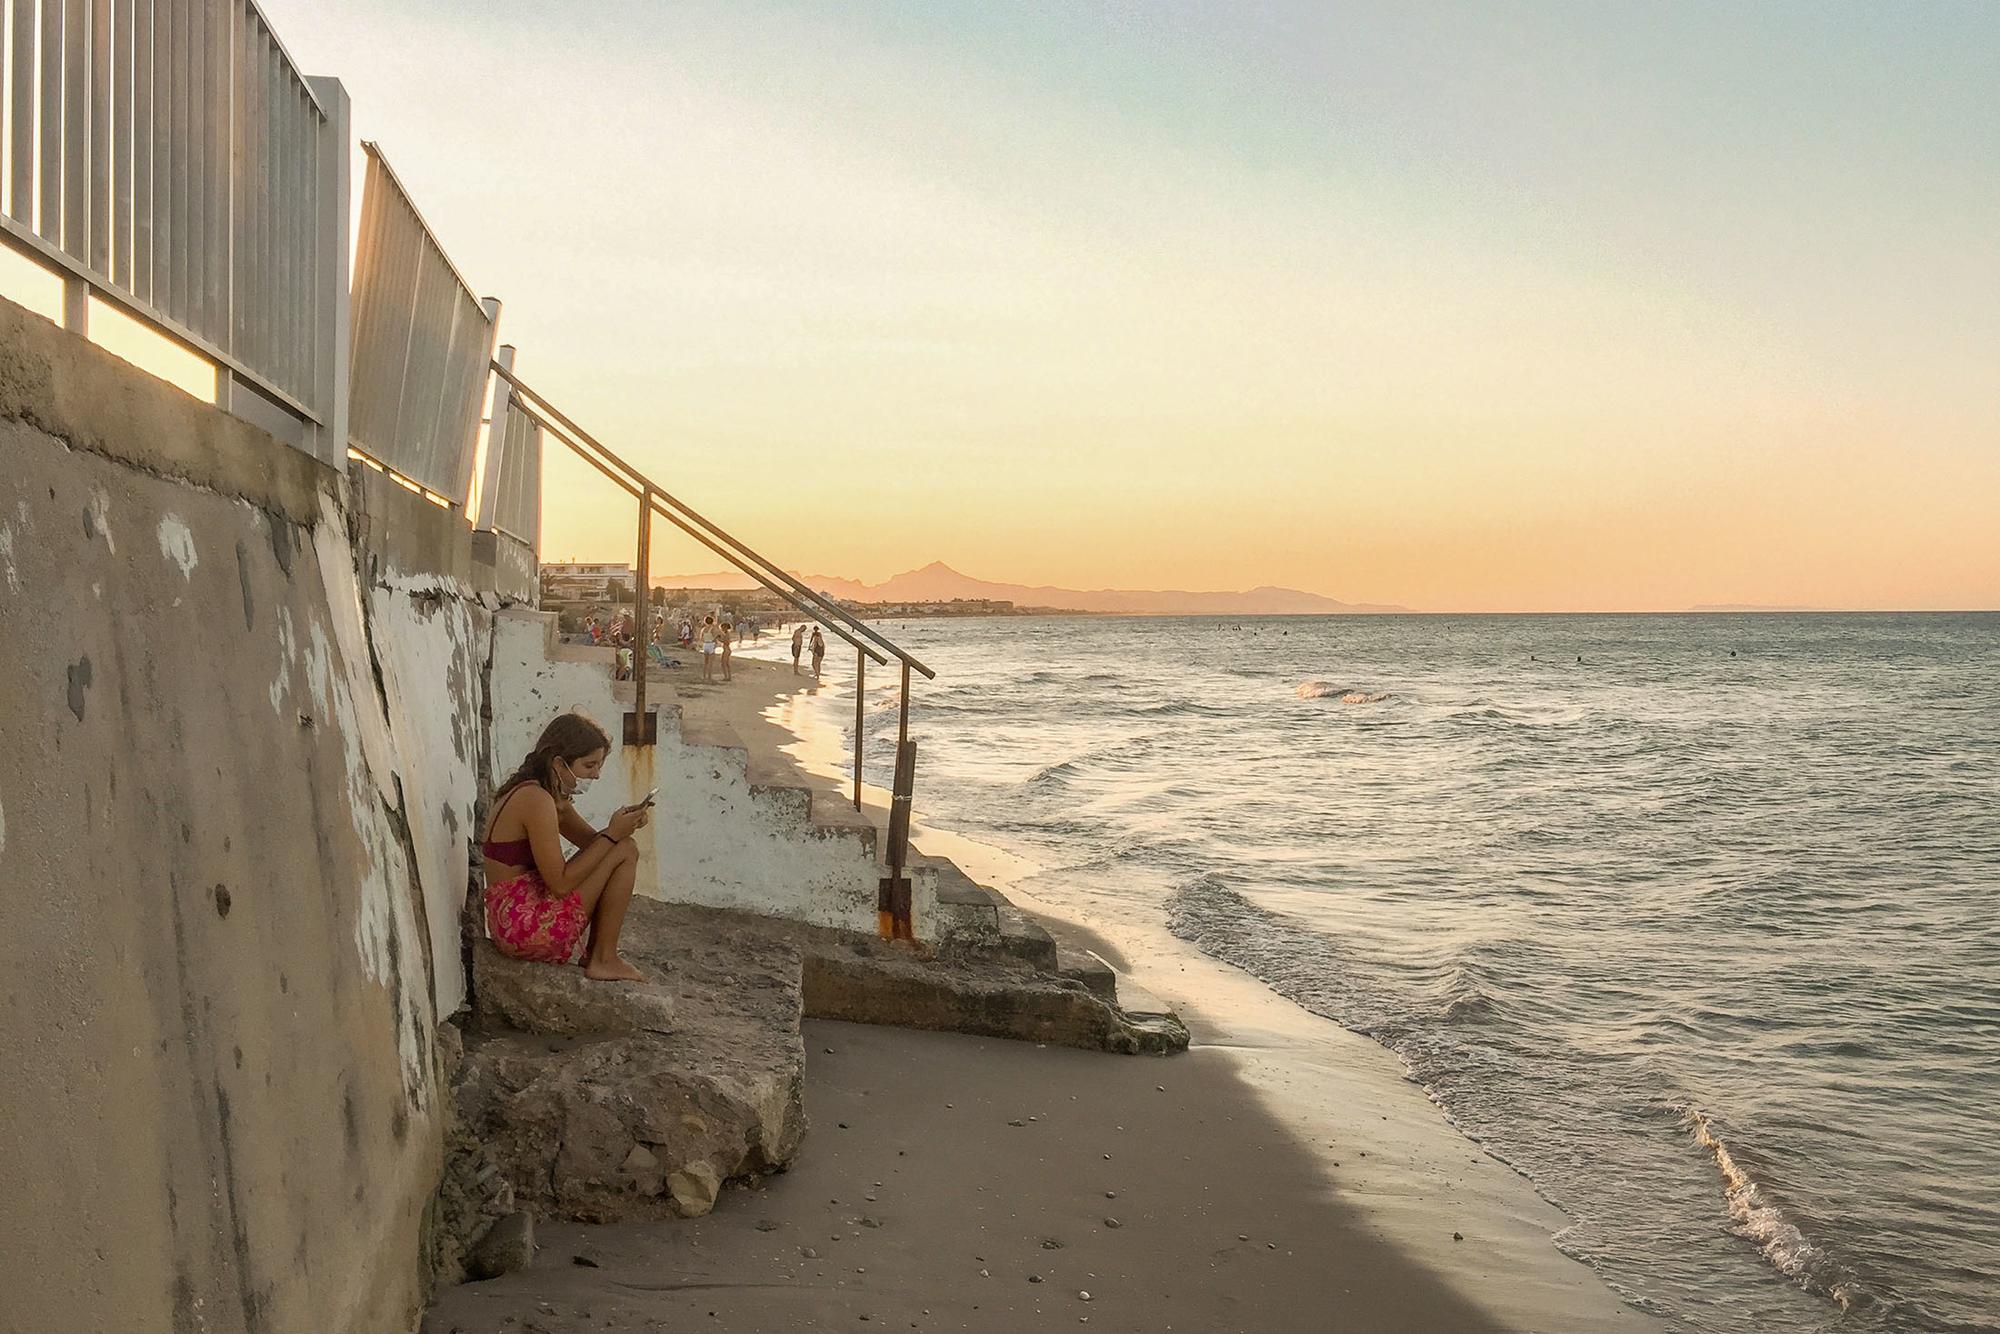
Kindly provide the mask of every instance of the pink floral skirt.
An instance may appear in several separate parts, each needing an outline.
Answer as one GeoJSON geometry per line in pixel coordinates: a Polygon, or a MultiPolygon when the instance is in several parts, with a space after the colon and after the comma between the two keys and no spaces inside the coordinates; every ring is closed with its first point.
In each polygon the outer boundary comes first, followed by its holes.
{"type": "Polygon", "coordinates": [[[562,964],[581,963],[583,941],[589,918],[581,895],[575,893],[559,898],[552,895],[536,871],[529,871],[515,878],[488,886],[484,894],[488,933],[503,953],[522,960],[562,964]]]}

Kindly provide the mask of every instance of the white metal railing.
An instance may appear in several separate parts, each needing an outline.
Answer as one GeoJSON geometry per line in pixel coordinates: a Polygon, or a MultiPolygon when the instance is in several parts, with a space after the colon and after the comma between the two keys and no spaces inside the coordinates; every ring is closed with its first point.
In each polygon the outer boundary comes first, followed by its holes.
{"type": "Polygon", "coordinates": [[[238,408],[243,387],[262,397],[256,413],[323,458],[344,455],[344,320],[347,277],[347,100],[337,80],[303,78],[253,0],[0,0],[7,51],[0,63],[0,141],[7,158],[0,226],[7,238],[62,271],[69,286],[69,324],[82,326],[90,293],[135,314],[219,365],[224,406],[238,408]]]}
{"type": "Polygon", "coordinates": [[[466,503],[489,364],[493,354],[499,302],[480,300],[460,276],[375,144],[366,142],[367,166],[352,293],[349,417],[350,442],[362,453],[459,507],[466,503]]]}
{"type": "Polygon", "coordinates": [[[543,425],[513,402],[512,372],[516,356],[515,347],[502,346],[495,361],[505,371],[495,380],[492,413],[476,525],[479,529],[498,531],[532,548],[539,546],[543,447],[543,425]]]}

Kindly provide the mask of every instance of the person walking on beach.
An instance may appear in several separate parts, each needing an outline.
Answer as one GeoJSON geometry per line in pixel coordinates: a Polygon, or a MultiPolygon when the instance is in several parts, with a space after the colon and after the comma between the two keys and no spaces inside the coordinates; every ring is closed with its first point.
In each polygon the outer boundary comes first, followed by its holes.
{"type": "Polygon", "coordinates": [[[731,664],[732,652],[732,641],[734,637],[734,627],[726,621],[719,629],[717,638],[720,651],[723,681],[727,682],[732,680],[731,664]]]}
{"type": "Polygon", "coordinates": [[[823,659],[826,651],[825,642],[819,627],[815,626],[812,631],[810,641],[813,675],[816,682],[820,679],[823,659]]]}
{"type": "Polygon", "coordinates": [[[795,629],[791,639],[791,647],[792,669],[794,676],[800,674],[800,661],[804,648],[805,626],[802,621],[795,629]]]}
{"type": "Polygon", "coordinates": [[[701,628],[704,681],[713,681],[712,673],[716,643],[716,628],[714,617],[710,615],[705,617],[701,628]]]}

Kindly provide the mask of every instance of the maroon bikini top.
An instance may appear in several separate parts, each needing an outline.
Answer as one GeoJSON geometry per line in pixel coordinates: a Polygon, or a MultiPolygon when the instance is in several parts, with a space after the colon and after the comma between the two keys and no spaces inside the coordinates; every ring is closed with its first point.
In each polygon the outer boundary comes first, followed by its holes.
{"type": "MultiPolygon", "coordinates": [[[[517,867],[530,867],[534,866],[531,842],[526,838],[504,842],[495,842],[490,837],[482,842],[481,848],[483,856],[502,865],[517,867]]],[[[518,785],[501,804],[501,810],[519,789],[518,785]]],[[[497,824],[499,810],[495,810],[492,824],[497,824]]]]}

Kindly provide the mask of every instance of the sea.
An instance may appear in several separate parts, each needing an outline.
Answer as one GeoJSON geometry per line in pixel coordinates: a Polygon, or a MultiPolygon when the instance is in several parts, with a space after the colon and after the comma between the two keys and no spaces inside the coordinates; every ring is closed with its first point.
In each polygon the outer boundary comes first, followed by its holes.
{"type": "MultiPolygon", "coordinates": [[[[931,823],[1019,853],[1041,866],[1037,896],[1115,901],[1396,1054],[1450,1119],[1574,1220],[1554,1243],[1672,1328],[1687,1331],[2000,1332],[2000,614],[915,619],[882,627],[939,673],[914,691],[919,807],[931,823]]],[[[893,681],[878,669],[866,708],[867,777],[887,786],[896,721],[893,681]]],[[[834,657],[848,686],[819,696],[827,726],[853,728],[852,664],[834,657]]]]}

